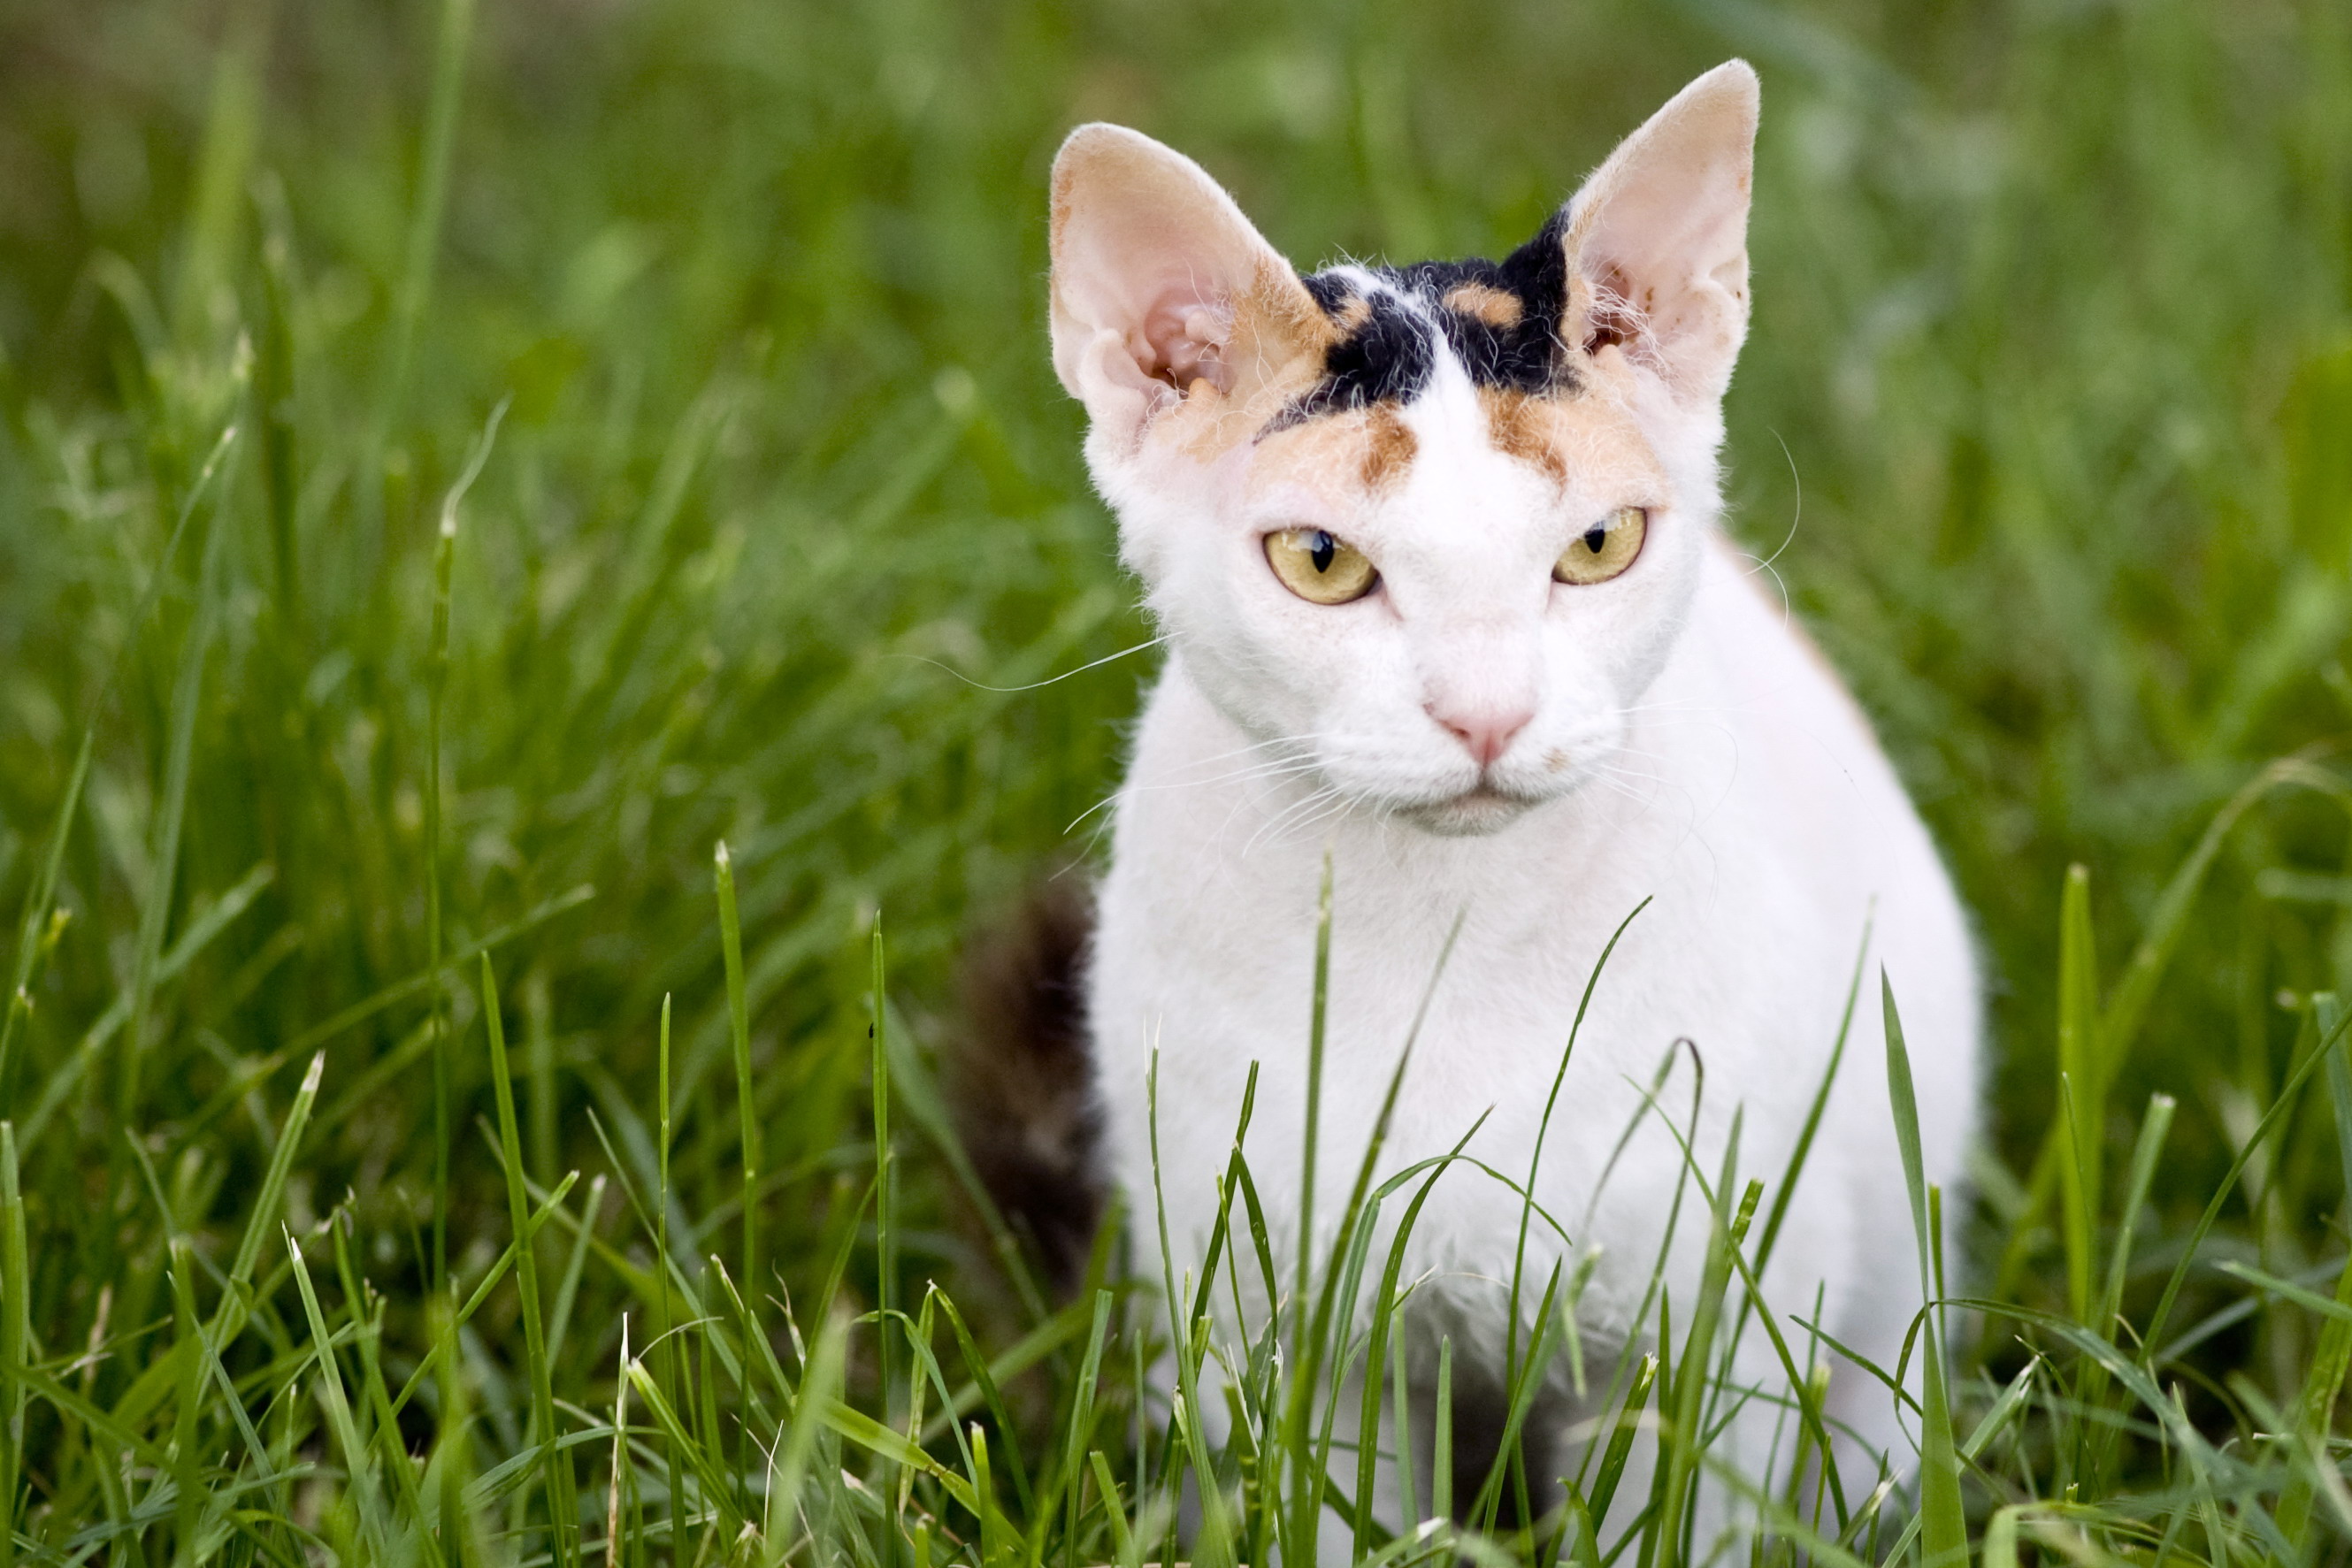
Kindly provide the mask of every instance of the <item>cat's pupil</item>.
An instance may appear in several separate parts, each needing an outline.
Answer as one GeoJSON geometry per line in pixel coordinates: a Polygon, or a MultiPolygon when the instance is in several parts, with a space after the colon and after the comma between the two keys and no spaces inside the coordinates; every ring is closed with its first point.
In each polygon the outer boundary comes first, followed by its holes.
{"type": "Polygon", "coordinates": [[[1601,553],[1607,540],[1607,531],[1604,527],[1596,525],[1586,532],[1582,539],[1589,551],[1595,555],[1601,553]]]}
{"type": "Polygon", "coordinates": [[[1313,534],[1310,548],[1310,557],[1318,573],[1327,572],[1336,556],[1337,541],[1327,532],[1318,530],[1313,534]]]}

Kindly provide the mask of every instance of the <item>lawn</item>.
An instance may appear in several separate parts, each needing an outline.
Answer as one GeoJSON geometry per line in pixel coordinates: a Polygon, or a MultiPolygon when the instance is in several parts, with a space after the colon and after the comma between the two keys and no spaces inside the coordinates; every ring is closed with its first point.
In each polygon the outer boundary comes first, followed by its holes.
{"type": "Polygon", "coordinates": [[[1776,1495],[1764,1560],[2342,1562],[2352,1531],[2336,1397],[2352,1362],[2352,1051],[2334,994],[2352,967],[2352,16],[2338,0],[1367,4],[360,0],[24,0],[0,17],[0,1563],[1006,1564],[1301,1560],[1338,1530],[1386,1562],[1680,1563],[1708,1549],[1674,1526],[1746,1302],[1738,1194],[1704,1172],[1719,1311],[1686,1314],[1651,1384],[1659,1508],[1422,1532],[1346,1512],[1364,1469],[1318,1436],[1350,1338],[1343,1297],[1391,1290],[1375,1249],[1234,1344],[1247,1438],[1219,1450],[1139,1376],[1164,1334],[1153,1285],[1044,1300],[968,1190],[933,1066],[956,1024],[956,954],[1032,880],[1091,857],[1152,652],[1045,351],[1045,172],[1061,133],[1088,117],[1130,122],[1200,157],[1295,260],[1498,254],[1683,80],[1736,53],[1763,72],[1751,337],[1727,405],[1732,522],[1874,715],[1973,907],[1994,990],[1990,1133],[1973,1189],[1939,1205],[1956,1249],[1948,1399],[1927,1399],[1916,1505],[1869,1483],[1776,1495]],[[1186,1473],[1218,1479],[1177,1541],[1186,1473]]]}

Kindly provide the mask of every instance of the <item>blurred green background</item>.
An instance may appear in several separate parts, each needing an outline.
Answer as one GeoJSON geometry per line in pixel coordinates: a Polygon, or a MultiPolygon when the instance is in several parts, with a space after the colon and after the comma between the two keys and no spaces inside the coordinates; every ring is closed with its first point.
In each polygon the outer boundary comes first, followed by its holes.
{"type": "MultiPolygon", "coordinates": [[[[866,1176],[866,933],[879,910],[911,1040],[950,1028],[957,946],[1033,875],[1090,855],[1150,653],[1013,693],[1146,638],[1045,354],[1044,177],[1059,136],[1089,117],[1129,122],[1199,157],[1295,261],[1500,253],[1690,75],[1740,53],[1766,82],[1752,248],[1758,315],[1728,404],[1731,517],[1874,715],[1975,909],[1994,989],[1998,1098],[1978,1234],[2000,1228],[2050,1115],[2059,883],[2086,862],[2110,979],[2213,812],[2269,758],[2300,749],[2326,767],[2352,714],[2352,18],[2337,0],[1395,5],[495,0],[422,5],[20,2],[0,16],[0,908],[34,888],[85,725],[97,738],[22,1019],[0,1079],[25,1165],[44,1343],[80,1343],[112,1289],[115,1331],[159,1312],[159,1213],[210,1247],[236,1234],[276,1120],[312,1048],[329,1052],[320,1120],[294,1186],[298,1218],[350,1197],[375,1282],[417,1281],[430,1184],[428,819],[438,805],[446,952],[491,937],[517,1017],[533,1170],[647,1168],[656,1019],[676,995],[681,1228],[730,1226],[736,1118],[709,866],[723,836],[740,875],[768,1228],[786,1280],[805,1280],[849,1231],[866,1176]],[[440,800],[428,787],[434,544],[445,497],[500,400],[511,402],[456,521],[440,800]],[[239,434],[199,495],[204,462],[230,422],[239,434]]],[[[2159,1223],[2192,1216],[2280,1079],[2297,1022],[2277,998],[2338,983],[2352,896],[2341,796],[2294,787],[2263,797],[2221,848],[2116,1092],[2119,1144],[2150,1088],[2181,1097],[2159,1223]]],[[[2322,1228],[2341,1190],[2323,1108],[2224,1226],[2226,1243],[2292,1271],[2340,1247],[2322,1228]]],[[[457,987],[455,1255],[503,1243],[502,1188],[472,1124],[490,1103],[475,1004],[457,987]]],[[[921,1164],[904,1269],[953,1276],[969,1260],[921,1164]]],[[[2292,1385],[2292,1327],[2215,1342],[2292,1385]]],[[[610,1358],[607,1324],[583,1307],[577,1375],[610,1358]]]]}

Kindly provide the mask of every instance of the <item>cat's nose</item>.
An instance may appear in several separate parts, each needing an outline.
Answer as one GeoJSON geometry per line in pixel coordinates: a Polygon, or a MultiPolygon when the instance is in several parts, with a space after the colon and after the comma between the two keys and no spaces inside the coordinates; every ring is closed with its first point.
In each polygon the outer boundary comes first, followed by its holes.
{"type": "Polygon", "coordinates": [[[1482,769],[1491,765],[1505,750],[1533,716],[1532,706],[1457,709],[1433,703],[1426,709],[1436,722],[1458,738],[1482,769]]]}

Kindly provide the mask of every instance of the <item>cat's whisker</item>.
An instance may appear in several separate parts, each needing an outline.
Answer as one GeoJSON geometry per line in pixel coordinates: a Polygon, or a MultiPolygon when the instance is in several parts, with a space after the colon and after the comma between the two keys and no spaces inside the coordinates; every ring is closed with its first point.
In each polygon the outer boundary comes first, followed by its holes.
{"type": "Polygon", "coordinates": [[[884,657],[926,664],[945,672],[975,689],[999,695],[1019,694],[1043,689],[1121,659],[1171,641],[1171,632],[1159,636],[1104,656],[1071,670],[1039,682],[1020,685],[998,686],[975,680],[940,660],[904,651],[894,651],[884,653],[884,657]]]}
{"type": "MultiPolygon", "coordinates": [[[[1796,537],[1802,517],[1802,497],[1801,477],[1787,443],[1775,429],[1772,433],[1780,446],[1790,471],[1793,493],[1792,517],[1787,534],[1769,557],[1759,559],[1752,556],[1746,558],[1755,561],[1755,569],[1747,574],[1752,577],[1757,571],[1772,570],[1772,565],[1786,551],[1796,537]]],[[[1785,611],[1787,599],[1786,583],[1781,581],[1785,611]]],[[[1773,574],[1779,580],[1779,575],[1776,570],[1773,574]]]]}
{"type": "Polygon", "coordinates": [[[1351,801],[1338,785],[1327,784],[1286,806],[1263,824],[1244,847],[1244,855],[1254,852],[1262,839],[1276,844],[1286,841],[1286,835],[1293,835],[1322,821],[1332,813],[1326,808],[1335,800],[1343,811],[1351,801]]]}
{"type": "Polygon", "coordinates": [[[1195,759],[1184,765],[1186,769],[1206,766],[1276,747],[1290,747],[1307,748],[1325,737],[1318,733],[1304,735],[1282,735],[1261,740],[1195,759]]]}
{"type": "Polygon", "coordinates": [[[1063,831],[1066,835],[1095,815],[1116,804],[1123,796],[1209,788],[1221,783],[1251,782],[1296,777],[1318,770],[1321,764],[1311,756],[1293,758],[1280,758],[1203,779],[1178,779],[1156,784],[1129,784],[1112,792],[1066,824],[1063,831]]]}

